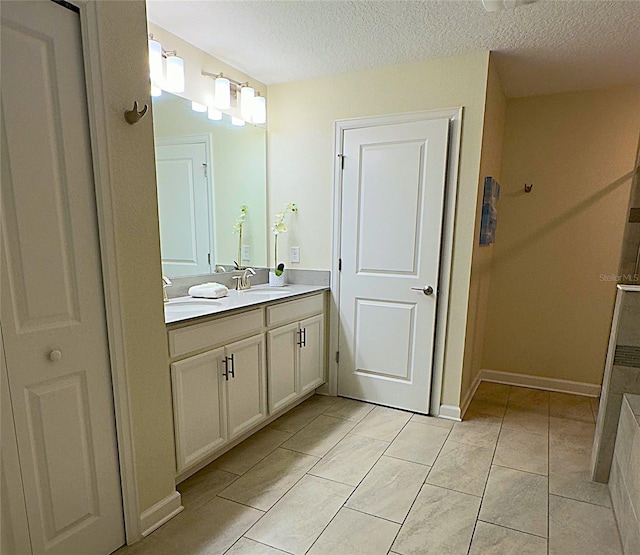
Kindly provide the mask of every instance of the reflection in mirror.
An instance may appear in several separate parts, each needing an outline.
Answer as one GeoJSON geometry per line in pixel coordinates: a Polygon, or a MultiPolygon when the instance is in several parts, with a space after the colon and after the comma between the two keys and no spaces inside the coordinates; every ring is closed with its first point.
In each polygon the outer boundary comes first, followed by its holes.
{"type": "Polygon", "coordinates": [[[265,129],[248,124],[241,127],[232,125],[229,116],[223,115],[220,121],[209,120],[206,113],[194,112],[188,100],[163,92],[162,96],[153,98],[153,118],[156,149],[156,165],[163,274],[172,277],[188,276],[213,273],[221,264],[230,270],[236,260],[240,266],[263,267],[267,265],[266,178],[266,164],[265,129]],[[238,233],[234,233],[234,225],[243,205],[246,205],[246,218],[243,225],[241,246],[238,233]],[[242,260],[237,260],[240,251],[242,260]]]}

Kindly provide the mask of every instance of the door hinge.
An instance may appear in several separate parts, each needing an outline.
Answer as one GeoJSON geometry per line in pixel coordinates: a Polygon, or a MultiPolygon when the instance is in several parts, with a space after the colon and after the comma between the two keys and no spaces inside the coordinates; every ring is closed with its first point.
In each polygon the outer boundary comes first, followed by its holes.
{"type": "Polygon", "coordinates": [[[338,271],[342,271],[342,260],[340,257],[338,260],[338,271]]]}
{"type": "Polygon", "coordinates": [[[336,351],[335,358],[336,363],[339,363],[340,354],[339,351],[336,351]]]}
{"type": "Polygon", "coordinates": [[[345,158],[344,154],[337,154],[338,158],[340,158],[341,164],[341,169],[344,170],[344,162],[345,158]]]}
{"type": "Polygon", "coordinates": [[[211,262],[211,253],[208,253],[207,257],[208,259],[208,263],[210,266],[211,262]]]}
{"type": "Polygon", "coordinates": [[[207,163],[202,163],[202,165],[204,169],[204,176],[207,177],[207,170],[208,166],[207,163]]]}

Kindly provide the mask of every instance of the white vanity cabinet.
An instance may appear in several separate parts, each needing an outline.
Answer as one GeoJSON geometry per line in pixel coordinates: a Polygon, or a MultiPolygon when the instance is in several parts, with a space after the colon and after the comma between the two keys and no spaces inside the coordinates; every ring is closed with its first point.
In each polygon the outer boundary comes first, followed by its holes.
{"type": "Polygon", "coordinates": [[[269,400],[269,409],[272,414],[300,397],[312,391],[324,382],[324,298],[322,294],[266,307],[267,325],[271,328],[267,333],[269,400]]]}
{"type": "Polygon", "coordinates": [[[179,473],[211,454],[267,417],[265,351],[262,308],[237,315],[222,317],[216,320],[169,331],[169,348],[172,359],[204,349],[209,349],[202,352],[171,363],[171,372],[177,467],[179,473]]]}
{"type": "Polygon", "coordinates": [[[234,343],[225,347],[226,354],[224,376],[226,389],[228,424],[228,439],[232,440],[267,417],[266,393],[265,350],[264,334],[260,334],[234,343]]]}
{"type": "Polygon", "coordinates": [[[203,320],[192,320],[187,323],[171,324],[168,333],[175,433],[177,474],[184,478],[251,433],[256,431],[324,383],[324,365],[325,295],[324,291],[314,294],[275,301],[255,308],[203,320]]]}
{"type": "Polygon", "coordinates": [[[187,358],[171,365],[171,369],[177,469],[180,472],[223,445],[227,440],[227,430],[223,380],[220,375],[224,357],[224,347],[187,358]]]}

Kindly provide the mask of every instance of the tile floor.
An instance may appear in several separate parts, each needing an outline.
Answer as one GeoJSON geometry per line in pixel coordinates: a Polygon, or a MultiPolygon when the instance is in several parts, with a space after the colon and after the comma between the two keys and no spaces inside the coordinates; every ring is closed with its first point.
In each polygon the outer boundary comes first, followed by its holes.
{"type": "Polygon", "coordinates": [[[265,428],[179,486],[185,511],[140,543],[117,551],[117,555],[307,554],[311,555],[518,554],[606,555],[622,553],[607,486],[589,482],[589,468],[597,402],[587,398],[495,384],[482,383],[462,423],[455,423],[341,398],[315,396],[265,428]]]}

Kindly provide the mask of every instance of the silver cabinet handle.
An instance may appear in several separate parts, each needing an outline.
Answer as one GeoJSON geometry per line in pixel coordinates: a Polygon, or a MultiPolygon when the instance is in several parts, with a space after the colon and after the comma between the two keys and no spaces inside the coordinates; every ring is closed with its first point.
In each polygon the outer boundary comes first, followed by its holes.
{"type": "Polygon", "coordinates": [[[421,291],[426,295],[429,296],[433,294],[434,290],[431,286],[426,286],[422,287],[413,287],[410,289],[414,290],[421,291]]]}

